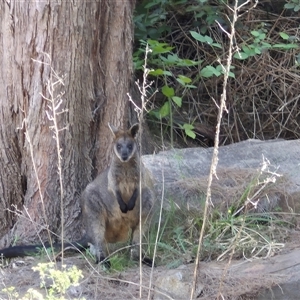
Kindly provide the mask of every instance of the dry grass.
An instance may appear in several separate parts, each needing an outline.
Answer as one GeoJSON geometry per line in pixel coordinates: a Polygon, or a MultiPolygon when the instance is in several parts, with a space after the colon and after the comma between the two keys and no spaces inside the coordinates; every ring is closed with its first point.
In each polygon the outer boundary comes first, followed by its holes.
{"type": "MultiPolygon", "coordinates": [[[[229,168],[218,168],[218,180],[215,180],[212,184],[212,202],[215,208],[221,213],[226,213],[231,206],[240,207],[246,203],[246,198],[251,199],[253,205],[249,204],[247,208],[249,213],[254,210],[257,212],[272,211],[278,206],[281,205],[282,199],[285,199],[285,188],[288,183],[284,177],[280,177],[276,178],[276,184],[270,181],[266,187],[257,194],[257,193],[264,183],[264,180],[269,178],[266,172],[260,174],[257,169],[252,169],[240,170],[229,168]],[[255,208],[253,204],[257,202],[257,206],[255,208]]],[[[203,209],[203,201],[199,201],[199,199],[203,199],[205,190],[207,185],[207,177],[180,179],[175,182],[172,182],[172,189],[170,189],[169,198],[178,199],[182,198],[182,203],[178,202],[181,208],[185,208],[190,210],[195,209],[201,212],[203,209]]]]}

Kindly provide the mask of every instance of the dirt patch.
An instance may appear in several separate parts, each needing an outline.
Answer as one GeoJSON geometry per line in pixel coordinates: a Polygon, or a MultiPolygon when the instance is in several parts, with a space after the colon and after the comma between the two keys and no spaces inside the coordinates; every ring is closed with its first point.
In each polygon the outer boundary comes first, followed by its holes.
{"type": "MultiPolygon", "coordinates": [[[[66,299],[140,299],[140,270],[138,265],[125,271],[117,272],[107,272],[78,253],[71,256],[65,257],[64,262],[68,267],[75,266],[82,271],[84,277],[78,286],[72,287],[67,291],[66,299]]],[[[267,276],[255,272],[246,275],[239,272],[224,271],[227,267],[227,262],[216,262],[204,263],[203,261],[200,265],[197,281],[204,287],[198,299],[215,299],[221,287],[223,299],[256,299],[255,294],[264,288],[268,288],[287,280],[284,276],[277,274],[271,274],[267,276]]],[[[45,289],[40,288],[40,282],[39,273],[31,269],[43,260],[37,257],[29,257],[22,259],[14,259],[0,269],[0,299],[21,299],[31,287],[45,295],[45,289]],[[9,296],[1,290],[12,286],[15,287],[18,297],[9,296]]],[[[142,268],[142,283],[143,287],[141,297],[143,299],[153,299],[154,295],[154,291],[150,290],[150,298],[149,295],[149,290],[151,274],[151,268],[145,267],[142,268]]],[[[286,253],[296,248],[300,249],[300,235],[299,231],[295,231],[291,234],[290,241],[286,245],[283,252],[286,253]]],[[[153,269],[152,283],[168,269],[164,266],[159,266],[153,269]]],[[[188,267],[192,277],[194,265],[190,264],[188,267]]]]}

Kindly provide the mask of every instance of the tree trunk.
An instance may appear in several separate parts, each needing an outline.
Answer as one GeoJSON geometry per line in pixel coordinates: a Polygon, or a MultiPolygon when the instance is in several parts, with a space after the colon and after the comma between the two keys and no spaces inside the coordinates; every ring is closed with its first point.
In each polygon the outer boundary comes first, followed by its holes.
{"type": "Polygon", "coordinates": [[[2,60],[0,72],[0,119],[1,133],[0,146],[1,150],[0,163],[0,220],[0,245],[5,246],[17,239],[21,243],[30,243],[38,240],[38,234],[42,239],[47,238],[46,227],[59,236],[63,224],[65,236],[71,239],[76,238],[80,235],[80,194],[90,180],[108,165],[111,151],[110,146],[112,139],[107,126],[108,121],[117,126],[123,125],[126,118],[127,94],[132,74],[132,39],[133,35],[132,16],[134,1],[103,0],[87,1],[19,1],[13,0],[0,2],[0,53],[2,60]],[[61,96],[62,102],[56,109],[59,134],[59,144],[61,160],[62,186],[61,191],[58,169],[57,139],[54,138],[52,104],[46,98],[58,102],[61,96]],[[63,204],[64,220],[61,219],[61,194],[63,204]],[[63,80],[56,84],[57,76],[63,80]]]}

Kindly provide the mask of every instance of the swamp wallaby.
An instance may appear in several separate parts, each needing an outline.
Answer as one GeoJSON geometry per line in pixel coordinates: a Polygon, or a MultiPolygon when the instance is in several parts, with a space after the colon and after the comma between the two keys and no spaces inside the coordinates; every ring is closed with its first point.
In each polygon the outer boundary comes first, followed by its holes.
{"type": "MultiPolygon", "coordinates": [[[[127,131],[120,130],[111,125],[109,126],[114,136],[113,151],[113,155],[111,165],[92,182],[86,188],[82,195],[82,205],[83,219],[85,223],[86,235],[88,239],[96,251],[97,262],[104,260],[106,256],[106,243],[114,243],[128,240],[129,235],[132,247],[131,252],[132,258],[136,259],[137,252],[135,245],[139,242],[139,219],[140,205],[142,205],[142,221],[145,221],[151,210],[153,203],[153,197],[150,189],[142,185],[142,189],[140,193],[140,160],[135,139],[139,128],[139,124],[135,124],[127,131]]],[[[151,264],[150,259],[144,259],[145,264],[151,264]]]]}
{"type": "MultiPolygon", "coordinates": [[[[104,261],[107,255],[106,248],[106,243],[114,243],[128,240],[130,237],[131,251],[131,255],[133,259],[138,259],[138,253],[136,246],[139,241],[139,234],[140,207],[142,204],[142,222],[145,221],[151,210],[153,203],[153,195],[151,189],[143,185],[143,178],[140,192],[140,159],[135,139],[140,125],[136,124],[126,131],[118,129],[111,125],[109,127],[114,135],[113,148],[113,155],[110,167],[98,175],[95,180],[90,183],[83,192],[81,199],[83,221],[85,226],[85,235],[81,240],[71,243],[64,243],[64,247],[74,246],[81,251],[91,246],[98,262],[104,261]]],[[[31,255],[38,252],[43,247],[40,245],[31,245],[29,246],[16,246],[7,248],[0,250],[0,255],[9,258],[19,256],[31,255]]],[[[152,260],[143,257],[143,262],[152,266],[152,260]]],[[[61,248],[61,244],[55,244],[53,249],[57,250],[61,248]]],[[[106,267],[111,265],[106,261],[106,267]]]]}

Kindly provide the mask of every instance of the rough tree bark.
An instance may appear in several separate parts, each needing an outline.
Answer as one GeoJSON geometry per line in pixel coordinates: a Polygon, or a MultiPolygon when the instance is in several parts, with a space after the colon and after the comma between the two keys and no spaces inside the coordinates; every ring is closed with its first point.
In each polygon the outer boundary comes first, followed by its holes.
{"type": "Polygon", "coordinates": [[[51,67],[63,80],[64,85],[56,84],[55,95],[64,91],[60,108],[68,111],[58,116],[59,128],[67,127],[60,132],[64,196],[63,203],[65,216],[64,221],[65,235],[70,239],[79,237],[80,221],[80,194],[89,181],[109,163],[111,137],[106,123],[111,122],[117,126],[124,125],[128,103],[127,94],[132,74],[132,14],[135,0],[113,1],[106,0],[84,1],[19,1],[13,0],[0,2],[0,55],[1,59],[0,80],[0,212],[0,246],[5,246],[17,238],[19,242],[28,243],[38,240],[37,233],[46,238],[44,226],[48,227],[59,236],[62,223],[60,207],[60,188],[57,170],[58,157],[56,149],[56,142],[50,127],[53,125],[46,114],[48,102],[40,95],[50,97],[47,86],[51,77],[51,67]],[[44,214],[36,176],[34,170],[34,162],[36,166],[45,208],[44,214]],[[14,206],[21,210],[21,215],[16,214],[14,206]]]}

